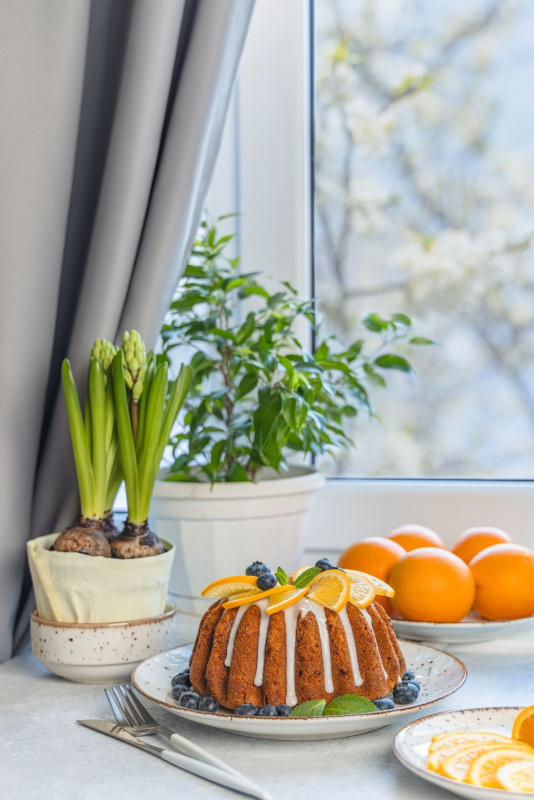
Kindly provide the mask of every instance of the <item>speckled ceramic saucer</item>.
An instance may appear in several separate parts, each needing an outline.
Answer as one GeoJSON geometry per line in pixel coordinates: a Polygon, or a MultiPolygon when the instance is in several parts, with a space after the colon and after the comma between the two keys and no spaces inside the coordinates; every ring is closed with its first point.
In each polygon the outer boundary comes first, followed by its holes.
{"type": "Polygon", "coordinates": [[[436,713],[412,722],[400,730],[394,741],[394,752],[402,764],[418,776],[461,797],[477,800],[519,800],[530,795],[502,790],[475,786],[448,778],[429,770],[426,765],[429,747],[432,737],[439,733],[450,731],[470,731],[483,730],[510,736],[514,719],[522,709],[514,707],[498,707],[494,708],[468,709],[457,711],[436,713]]]}
{"type": "Polygon", "coordinates": [[[349,715],[299,718],[241,717],[223,709],[214,714],[180,707],[171,695],[171,678],[189,664],[192,645],[187,644],[150,658],[137,667],[132,676],[132,683],[141,694],[179,716],[232,733],[259,738],[279,740],[315,740],[346,737],[371,731],[412,717],[424,709],[439,702],[460,688],[467,676],[465,666],[458,658],[434,647],[413,642],[400,642],[409,669],[413,670],[422,687],[417,703],[387,711],[349,715]]]}
{"type": "Polygon", "coordinates": [[[534,627],[534,616],[512,620],[503,620],[497,621],[487,620],[472,612],[459,623],[443,623],[419,622],[392,618],[392,624],[397,636],[416,641],[427,641],[447,643],[464,644],[486,641],[514,634],[525,628],[534,627]]]}

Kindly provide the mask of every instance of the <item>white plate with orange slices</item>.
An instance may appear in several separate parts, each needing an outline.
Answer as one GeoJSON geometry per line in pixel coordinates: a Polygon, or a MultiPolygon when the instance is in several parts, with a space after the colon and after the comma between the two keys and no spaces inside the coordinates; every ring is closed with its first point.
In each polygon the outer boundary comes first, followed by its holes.
{"type": "MultiPolygon", "coordinates": [[[[384,711],[370,710],[363,713],[339,713],[322,716],[240,716],[222,707],[215,713],[182,707],[172,694],[171,679],[188,667],[192,649],[192,644],[186,644],[148,659],[136,668],[132,677],[133,684],[141,694],[179,716],[206,725],[240,735],[277,740],[305,740],[339,738],[363,733],[411,718],[424,709],[439,702],[460,688],[466,677],[465,667],[459,659],[434,647],[413,642],[400,642],[408,669],[412,670],[420,684],[420,693],[416,702],[384,711]]],[[[306,584],[306,567],[289,577],[283,571],[277,570],[278,585],[264,591],[259,591],[252,576],[234,576],[216,581],[204,590],[204,596],[222,600],[225,608],[230,609],[246,605],[259,600],[270,602],[265,612],[270,615],[297,603],[306,595],[309,600],[339,612],[347,601],[363,609],[372,602],[376,594],[385,594],[393,591],[387,585],[362,573],[347,573],[336,570],[327,570],[314,575],[306,584]]]]}
{"type": "Polygon", "coordinates": [[[437,713],[420,719],[407,725],[399,731],[394,741],[394,751],[401,763],[418,776],[461,797],[483,800],[524,797],[526,792],[534,792],[534,710],[533,706],[526,709],[506,707],[474,709],[437,713]]]}
{"type": "Polygon", "coordinates": [[[534,627],[534,616],[510,620],[486,620],[473,611],[458,623],[443,623],[414,621],[392,617],[392,625],[397,635],[410,640],[460,644],[467,644],[492,640],[501,637],[513,635],[524,629],[534,627]]]}

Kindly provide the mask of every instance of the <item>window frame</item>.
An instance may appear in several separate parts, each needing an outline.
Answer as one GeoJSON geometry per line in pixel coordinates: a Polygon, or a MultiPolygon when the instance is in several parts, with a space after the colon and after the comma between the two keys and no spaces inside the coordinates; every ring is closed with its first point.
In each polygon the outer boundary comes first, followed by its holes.
{"type": "MultiPolygon", "coordinates": [[[[293,283],[303,297],[313,295],[313,0],[257,0],[221,145],[220,153],[207,199],[207,207],[212,215],[241,211],[233,223],[239,236],[239,252],[246,267],[293,283]]],[[[436,529],[450,546],[462,530],[479,524],[505,528],[516,542],[533,546],[534,538],[530,522],[534,513],[534,481],[412,478],[328,478],[318,497],[309,521],[308,550],[313,553],[335,556],[356,539],[387,534],[394,527],[411,521],[436,529]]]]}

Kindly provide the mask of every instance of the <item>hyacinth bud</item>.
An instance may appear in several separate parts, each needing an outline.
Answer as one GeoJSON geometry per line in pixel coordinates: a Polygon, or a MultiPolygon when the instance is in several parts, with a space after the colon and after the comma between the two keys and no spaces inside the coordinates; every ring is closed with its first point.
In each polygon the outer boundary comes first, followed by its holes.
{"type": "Polygon", "coordinates": [[[90,356],[91,360],[97,358],[101,361],[106,379],[113,360],[119,349],[109,341],[105,339],[96,339],[93,346],[90,356]]]}
{"type": "Polygon", "coordinates": [[[140,335],[137,331],[133,330],[124,332],[122,348],[124,356],[124,373],[126,385],[132,390],[132,396],[135,402],[138,402],[141,396],[143,388],[143,380],[146,373],[146,352],[145,345],[140,335]]]}

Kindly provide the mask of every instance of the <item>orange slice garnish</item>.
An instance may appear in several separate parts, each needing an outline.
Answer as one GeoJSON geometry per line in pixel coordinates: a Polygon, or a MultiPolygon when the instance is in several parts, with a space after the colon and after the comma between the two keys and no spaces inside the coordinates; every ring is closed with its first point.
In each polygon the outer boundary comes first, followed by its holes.
{"type": "Polygon", "coordinates": [[[353,577],[362,577],[366,578],[374,584],[376,591],[376,595],[389,597],[393,597],[395,593],[394,589],[388,584],[380,579],[370,574],[355,570],[348,570],[347,568],[346,572],[349,576],[349,578],[353,577]]]}
{"type": "Polygon", "coordinates": [[[528,744],[534,747],[534,706],[530,706],[522,710],[516,718],[513,725],[512,734],[512,738],[528,744]]]}
{"type": "Polygon", "coordinates": [[[237,575],[220,579],[208,585],[201,593],[202,597],[220,598],[245,592],[250,591],[252,587],[256,587],[257,583],[257,576],[237,575]]]}
{"type": "Polygon", "coordinates": [[[255,593],[245,593],[240,597],[229,600],[223,603],[223,607],[227,609],[234,608],[243,605],[252,603],[267,597],[278,594],[287,590],[287,586],[276,586],[266,591],[255,593]]]}
{"type": "Polygon", "coordinates": [[[373,601],[377,592],[376,587],[370,576],[363,574],[353,574],[347,576],[349,581],[350,591],[348,602],[357,607],[363,609],[370,605],[373,601]]]}
{"type": "Polygon", "coordinates": [[[291,578],[291,582],[294,584],[298,577],[307,570],[312,568],[313,565],[307,565],[309,566],[304,566],[300,567],[292,574],[291,578]]]}
{"type": "Polygon", "coordinates": [[[278,593],[270,598],[270,604],[267,610],[267,614],[271,615],[288,607],[294,604],[308,593],[309,589],[309,586],[299,589],[292,586],[281,587],[286,591],[278,593]]]}
{"type": "MultiPolygon", "coordinates": [[[[339,612],[344,608],[349,599],[351,591],[351,582],[346,573],[336,569],[324,571],[315,577],[308,586],[308,598],[334,611],[339,612]]],[[[369,584],[372,588],[374,591],[374,586],[369,584]]]]}

